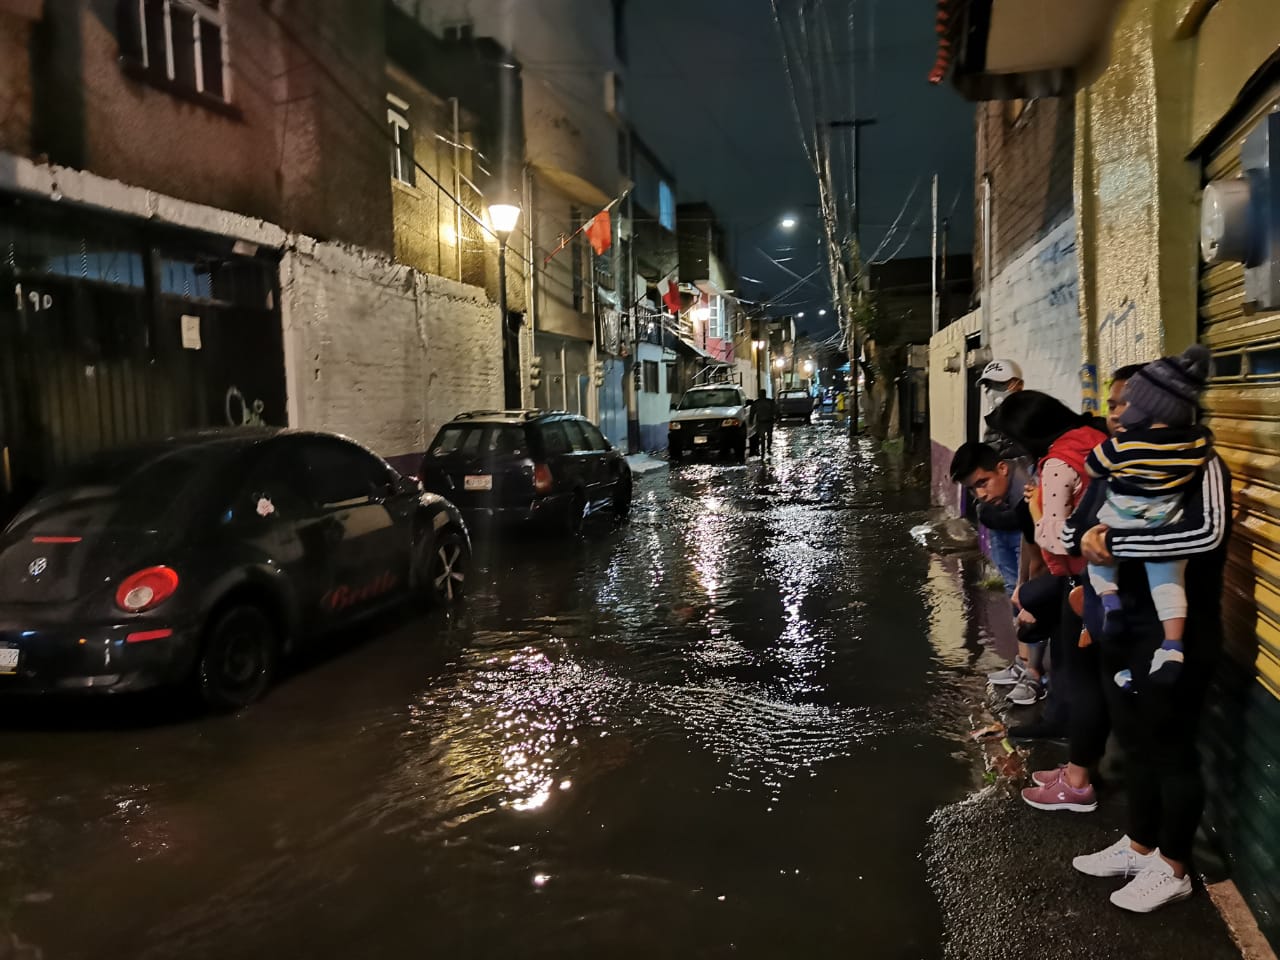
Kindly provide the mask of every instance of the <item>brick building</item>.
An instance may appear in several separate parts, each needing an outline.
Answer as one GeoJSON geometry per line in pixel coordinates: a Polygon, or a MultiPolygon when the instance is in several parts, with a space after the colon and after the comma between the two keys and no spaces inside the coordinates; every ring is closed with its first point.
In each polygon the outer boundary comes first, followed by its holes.
{"type": "Polygon", "coordinates": [[[980,439],[986,407],[976,379],[990,358],[1012,359],[1021,366],[1028,386],[1058,397],[1074,409],[1082,404],[1079,341],[1079,284],[1073,192],[1075,110],[1070,99],[1049,98],[978,103],[975,113],[976,167],[974,198],[978,236],[975,243],[973,285],[980,308],[946,327],[930,341],[929,397],[934,501],[958,511],[962,502],[946,471],[956,448],[967,440],[980,439]]]}
{"type": "MultiPolygon", "coordinates": [[[[388,110],[393,84],[419,81],[387,61],[388,10],[350,0],[248,4],[184,0],[109,3],[99,0],[11,0],[0,5],[0,98],[8,105],[0,129],[0,283],[20,295],[0,297],[0,442],[5,452],[0,491],[11,506],[60,466],[98,448],[192,427],[253,422],[323,427],[351,434],[386,455],[413,461],[438,424],[460,409],[501,402],[503,326],[483,288],[495,286],[493,233],[473,230],[460,270],[455,249],[410,242],[414,227],[441,234],[452,199],[402,182],[408,169],[433,175],[451,197],[454,149],[427,137],[406,152],[388,110]]],[[[469,165],[468,224],[484,219],[478,196],[489,183],[469,165]]],[[[465,101],[458,109],[463,137],[483,138],[485,122],[465,101]]]]}

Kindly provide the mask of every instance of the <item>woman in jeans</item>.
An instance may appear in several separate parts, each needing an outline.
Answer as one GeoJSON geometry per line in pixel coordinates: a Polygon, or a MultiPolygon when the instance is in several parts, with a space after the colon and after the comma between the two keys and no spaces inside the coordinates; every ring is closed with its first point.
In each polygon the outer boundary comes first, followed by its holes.
{"type": "MultiPolygon", "coordinates": [[[[1027,500],[1034,523],[1034,539],[1049,570],[1044,579],[1022,585],[1014,598],[1025,637],[1035,637],[1028,662],[1011,668],[1021,673],[1007,698],[1017,704],[1031,704],[1044,697],[1043,663],[1044,639],[1050,639],[1055,646],[1073,618],[1066,606],[1069,579],[1083,573],[1084,561],[1068,555],[1061,539],[1062,528],[1090,484],[1083,462],[1093,448],[1106,437],[1097,418],[1073,412],[1053,397],[1037,391],[1023,390],[1007,398],[988,419],[989,424],[1029,453],[1036,461],[1036,484],[1027,486],[1027,500]]],[[[1067,659],[1058,648],[1053,650],[1055,670],[1063,671],[1067,659]]],[[[1087,796],[1073,799],[1078,806],[1093,804],[1090,787],[1087,796]]]]}

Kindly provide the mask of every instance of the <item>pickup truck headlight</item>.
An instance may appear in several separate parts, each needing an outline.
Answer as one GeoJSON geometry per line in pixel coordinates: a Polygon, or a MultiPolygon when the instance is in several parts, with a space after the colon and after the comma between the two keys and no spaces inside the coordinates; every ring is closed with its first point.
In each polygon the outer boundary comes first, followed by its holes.
{"type": "Polygon", "coordinates": [[[681,424],[677,421],[673,421],[669,423],[669,429],[673,431],[677,431],[681,429],[681,424]]]}
{"type": "Polygon", "coordinates": [[[742,425],[742,423],[739,419],[733,418],[727,418],[722,421],[721,427],[738,427],[742,425]]]}

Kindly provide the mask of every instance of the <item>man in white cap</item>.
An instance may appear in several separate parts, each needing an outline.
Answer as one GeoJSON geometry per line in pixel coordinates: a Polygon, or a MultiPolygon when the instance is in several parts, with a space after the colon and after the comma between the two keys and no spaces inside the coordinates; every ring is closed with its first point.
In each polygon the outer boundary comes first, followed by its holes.
{"type": "MultiPolygon", "coordinates": [[[[1015,361],[1004,359],[994,359],[984,367],[978,382],[983,389],[988,401],[988,414],[998,408],[1009,395],[1021,391],[1024,387],[1021,369],[1015,361]]],[[[995,448],[1003,460],[1016,460],[1021,457],[1025,457],[1025,453],[1019,449],[1008,438],[989,427],[983,437],[983,442],[995,448]]]]}

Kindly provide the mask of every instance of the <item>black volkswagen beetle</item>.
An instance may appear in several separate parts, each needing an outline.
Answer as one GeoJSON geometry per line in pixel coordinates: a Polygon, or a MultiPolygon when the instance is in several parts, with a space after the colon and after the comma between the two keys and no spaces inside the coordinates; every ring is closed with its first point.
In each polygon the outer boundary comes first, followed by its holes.
{"type": "Polygon", "coordinates": [[[13,519],[0,538],[0,695],[8,692],[121,692],[190,682],[212,709],[233,710],[265,694],[279,659],[307,640],[411,597],[449,604],[460,598],[470,558],[469,532],[454,505],[396,473],[386,462],[350,440],[320,433],[245,428],[210,432],[99,454],[47,487],[13,519]]]}

